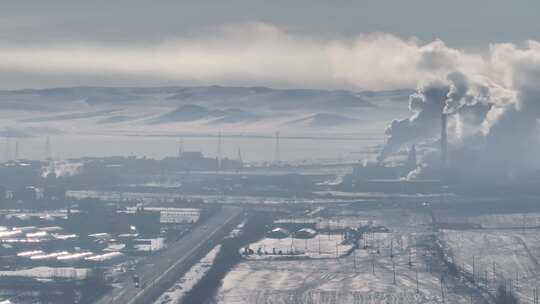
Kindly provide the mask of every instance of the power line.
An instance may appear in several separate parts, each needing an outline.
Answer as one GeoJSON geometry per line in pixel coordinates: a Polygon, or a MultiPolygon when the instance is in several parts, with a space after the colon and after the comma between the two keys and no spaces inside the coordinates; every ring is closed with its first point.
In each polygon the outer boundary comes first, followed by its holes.
{"type": "Polygon", "coordinates": [[[10,137],[6,137],[5,140],[5,153],[4,158],[5,156],[5,161],[8,162],[11,160],[10,140],[9,138],[10,137]]]}
{"type": "Polygon", "coordinates": [[[52,155],[51,148],[50,137],[48,136],[46,137],[45,150],[45,159],[49,161],[52,160],[52,155]]]}
{"type": "Polygon", "coordinates": [[[15,147],[14,160],[18,160],[20,158],[19,155],[19,143],[17,140],[15,143],[15,147]]]}
{"type": "Polygon", "coordinates": [[[242,149],[238,148],[237,153],[237,160],[239,164],[243,164],[243,160],[241,150],[242,149]]]}
{"type": "Polygon", "coordinates": [[[218,169],[221,168],[222,158],[222,137],[221,130],[218,134],[218,139],[217,156],[217,161],[218,169]]]}
{"type": "Polygon", "coordinates": [[[183,153],[183,138],[179,138],[178,145],[178,158],[182,158],[181,157],[183,153]]]}

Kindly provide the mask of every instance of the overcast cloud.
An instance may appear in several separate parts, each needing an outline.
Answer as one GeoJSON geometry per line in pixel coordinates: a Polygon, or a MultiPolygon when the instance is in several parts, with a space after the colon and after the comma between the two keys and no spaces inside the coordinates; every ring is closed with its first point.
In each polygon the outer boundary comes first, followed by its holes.
{"type": "Polygon", "coordinates": [[[114,85],[146,84],[151,85],[168,84],[201,85],[213,84],[251,86],[263,85],[281,87],[305,87],[335,89],[386,89],[414,87],[416,82],[426,77],[445,73],[456,68],[481,68],[482,60],[479,56],[448,47],[440,40],[423,43],[414,38],[405,40],[390,34],[380,33],[364,34],[349,38],[331,39],[289,33],[274,25],[258,23],[248,23],[221,27],[201,37],[179,37],[157,44],[144,46],[138,45],[61,44],[38,46],[4,46],[0,48],[0,69],[7,72],[2,73],[4,87],[16,87],[19,82],[24,81],[23,75],[31,75],[34,79],[27,80],[27,85],[114,85]]]}
{"type": "Polygon", "coordinates": [[[158,5],[145,1],[52,1],[1,1],[0,20],[0,89],[87,85],[121,85],[136,86],[221,84],[246,86],[261,85],[280,87],[312,87],[334,89],[385,89],[413,87],[427,75],[442,74],[455,68],[482,71],[485,58],[490,52],[490,44],[510,43],[519,44],[529,39],[539,40],[537,12],[540,8],[538,1],[489,1],[489,10],[484,1],[473,2],[462,0],[447,2],[421,0],[401,1],[326,1],[318,0],[276,1],[242,0],[220,1],[163,1],[158,5]]]}

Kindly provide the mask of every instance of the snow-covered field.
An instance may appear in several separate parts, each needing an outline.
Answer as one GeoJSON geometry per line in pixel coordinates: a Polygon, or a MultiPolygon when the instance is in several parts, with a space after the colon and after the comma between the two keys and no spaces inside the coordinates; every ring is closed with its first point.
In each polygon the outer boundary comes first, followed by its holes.
{"type": "MultiPolygon", "coordinates": [[[[369,303],[441,303],[441,282],[438,274],[431,266],[427,266],[426,253],[421,249],[417,249],[417,234],[378,233],[371,236],[365,244],[369,247],[355,250],[348,256],[337,258],[293,260],[245,260],[232,270],[226,277],[215,299],[216,303],[238,304],[257,303],[273,304],[310,303],[320,304],[331,303],[338,304],[369,303]],[[418,292],[417,289],[417,273],[418,275],[418,292]]],[[[447,303],[466,303],[470,295],[464,292],[456,293],[452,280],[443,280],[442,289],[447,303]]]]}
{"type": "Polygon", "coordinates": [[[533,290],[539,287],[540,277],[538,259],[540,255],[540,230],[526,229],[527,230],[517,229],[513,230],[483,230],[463,231],[445,230],[440,233],[440,239],[448,259],[456,264],[460,270],[466,272],[471,278],[474,271],[474,280],[481,286],[494,292],[497,287],[505,284],[514,291],[522,303],[533,303],[533,290]]]}
{"type": "Polygon", "coordinates": [[[489,303],[490,295],[494,295],[499,286],[504,285],[518,296],[521,304],[533,304],[533,293],[540,285],[538,258],[540,254],[540,231],[537,224],[540,213],[482,214],[457,216],[459,210],[437,213],[435,217],[450,223],[472,223],[470,227],[456,225],[457,229],[434,230],[429,213],[399,208],[368,210],[356,208],[329,210],[319,207],[314,215],[327,217],[314,219],[320,228],[339,228],[366,225],[385,226],[389,231],[368,233],[358,242],[359,248],[354,250],[351,245],[340,245],[342,241],[341,235],[322,233],[311,239],[263,239],[249,245],[255,254],[245,258],[226,275],[213,300],[220,304],[246,304],[256,303],[271,304],[308,303],[312,304],[397,303],[444,303],[459,303],[478,303],[489,303]],[[297,256],[286,256],[292,249],[297,256]],[[452,262],[460,272],[454,272],[452,262]],[[273,254],[281,250],[283,255],[273,254]]]}
{"type": "Polygon", "coordinates": [[[472,217],[469,220],[469,222],[474,223],[478,223],[484,228],[525,228],[540,227],[540,213],[515,213],[513,214],[491,214],[472,217]]]}
{"type": "Polygon", "coordinates": [[[49,279],[53,278],[60,279],[76,279],[80,280],[85,278],[89,274],[90,270],[85,268],[63,267],[51,267],[42,266],[26,269],[0,271],[0,277],[25,277],[43,279],[49,279]]]}

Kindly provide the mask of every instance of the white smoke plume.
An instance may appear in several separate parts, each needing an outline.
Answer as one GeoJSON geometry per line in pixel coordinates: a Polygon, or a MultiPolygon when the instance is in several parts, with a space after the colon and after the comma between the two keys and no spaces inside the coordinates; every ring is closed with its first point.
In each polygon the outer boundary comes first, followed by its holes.
{"type": "Polygon", "coordinates": [[[537,155],[540,151],[538,120],[540,116],[540,42],[529,41],[522,48],[512,44],[498,44],[490,46],[490,51],[481,64],[471,68],[454,64],[456,59],[446,59],[447,64],[438,63],[442,66],[453,66],[454,72],[449,72],[445,78],[437,78],[419,86],[417,92],[410,97],[410,109],[412,113],[410,118],[393,121],[387,131],[388,137],[387,142],[380,155],[381,160],[405,144],[439,137],[440,131],[440,116],[442,110],[450,116],[448,130],[454,154],[450,156],[454,166],[463,165],[463,169],[483,171],[490,174],[497,173],[512,175],[536,168],[540,165],[537,155]],[[473,149],[481,158],[474,158],[474,165],[468,162],[472,159],[463,151],[473,149]]]}
{"type": "Polygon", "coordinates": [[[79,174],[82,167],[82,163],[75,163],[64,161],[51,161],[48,165],[43,167],[41,171],[42,177],[49,177],[52,173],[55,177],[74,176],[79,174]]]}

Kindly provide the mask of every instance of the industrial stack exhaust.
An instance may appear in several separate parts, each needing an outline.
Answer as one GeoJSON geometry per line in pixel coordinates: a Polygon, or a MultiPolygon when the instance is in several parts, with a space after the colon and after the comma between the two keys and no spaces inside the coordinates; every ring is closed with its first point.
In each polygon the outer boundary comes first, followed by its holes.
{"type": "Polygon", "coordinates": [[[445,169],[446,171],[447,155],[447,114],[443,111],[441,115],[441,164],[440,162],[441,168],[441,172],[444,176],[445,169]]]}

